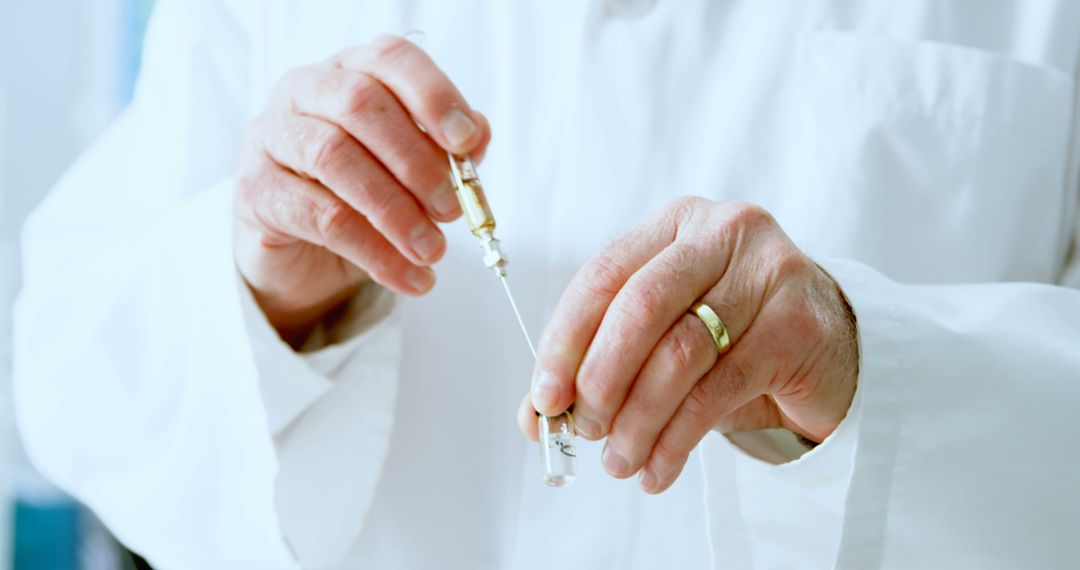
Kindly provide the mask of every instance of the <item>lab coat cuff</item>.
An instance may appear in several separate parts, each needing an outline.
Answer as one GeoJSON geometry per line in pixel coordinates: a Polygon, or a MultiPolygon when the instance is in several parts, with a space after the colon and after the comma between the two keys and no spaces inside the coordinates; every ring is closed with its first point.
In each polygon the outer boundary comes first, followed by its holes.
{"type": "MultiPolygon", "coordinates": [[[[903,309],[899,303],[894,282],[874,269],[856,261],[837,259],[818,259],[818,263],[837,282],[848,301],[856,319],[859,350],[859,367],[856,396],[849,414],[850,443],[843,453],[845,475],[843,501],[835,505],[842,509],[845,541],[862,545],[858,550],[864,553],[872,552],[885,534],[882,504],[886,504],[893,480],[904,408],[904,376],[911,373],[912,332],[904,326],[903,309]]],[[[832,452],[824,447],[827,441],[802,459],[812,460],[815,452],[832,452]]],[[[794,476],[799,470],[799,465],[794,464],[785,468],[794,476]]],[[[838,567],[852,567],[849,560],[838,567]]]]}
{"type": "Polygon", "coordinates": [[[260,389],[270,431],[276,435],[289,424],[315,401],[331,389],[332,381],[314,370],[282,340],[256,304],[252,292],[238,273],[236,279],[243,310],[244,320],[259,373],[260,389]]]}
{"type": "Polygon", "coordinates": [[[764,430],[726,434],[723,440],[735,450],[737,461],[763,462],[772,466],[769,470],[772,477],[789,485],[834,513],[842,513],[853,467],[854,452],[856,447],[861,416],[861,394],[857,391],[846,416],[832,433],[814,448],[797,451],[793,447],[803,445],[796,441],[794,435],[784,430],[764,430]]]}
{"type": "Polygon", "coordinates": [[[330,377],[336,376],[344,365],[370,337],[378,325],[387,319],[397,306],[397,296],[381,285],[370,281],[360,289],[345,305],[340,313],[331,320],[324,320],[316,325],[297,353],[313,370],[322,375],[330,377]]]}
{"type": "Polygon", "coordinates": [[[385,321],[396,305],[394,294],[379,285],[370,284],[362,288],[349,302],[340,318],[332,325],[319,324],[299,352],[282,340],[256,303],[253,294],[238,271],[236,279],[248,333],[259,371],[261,390],[269,428],[276,437],[291,424],[315,402],[333,388],[333,378],[365,342],[370,342],[371,336],[381,334],[379,324],[385,321]]]}

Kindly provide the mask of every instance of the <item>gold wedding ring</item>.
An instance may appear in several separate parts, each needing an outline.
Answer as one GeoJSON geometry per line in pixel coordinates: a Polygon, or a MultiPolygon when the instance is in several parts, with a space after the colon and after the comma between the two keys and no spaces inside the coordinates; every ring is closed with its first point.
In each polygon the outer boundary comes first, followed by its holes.
{"type": "Polygon", "coordinates": [[[701,302],[697,302],[690,307],[690,312],[696,315],[704,324],[712,337],[715,347],[720,355],[727,353],[730,349],[730,339],[726,327],[711,307],[701,302]]]}

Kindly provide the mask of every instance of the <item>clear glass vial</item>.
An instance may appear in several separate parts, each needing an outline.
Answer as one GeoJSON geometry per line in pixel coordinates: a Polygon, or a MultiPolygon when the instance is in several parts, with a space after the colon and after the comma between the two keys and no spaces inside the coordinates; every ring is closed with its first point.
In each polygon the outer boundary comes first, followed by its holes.
{"type": "Polygon", "coordinates": [[[575,431],[571,412],[567,411],[557,417],[538,416],[538,430],[542,465],[544,470],[544,480],[547,485],[555,487],[563,487],[568,486],[574,482],[576,477],[576,464],[575,431]]]}

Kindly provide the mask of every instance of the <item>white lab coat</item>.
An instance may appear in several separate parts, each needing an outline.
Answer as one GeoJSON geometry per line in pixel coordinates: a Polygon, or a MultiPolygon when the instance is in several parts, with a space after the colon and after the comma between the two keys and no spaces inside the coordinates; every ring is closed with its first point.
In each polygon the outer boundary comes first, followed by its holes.
{"type": "Polygon", "coordinates": [[[1080,518],[1080,325],[1076,82],[1080,59],[1080,4],[1072,0],[912,1],[903,2],[698,0],[525,2],[164,0],[152,21],[137,99],[105,136],[74,166],[28,222],[25,231],[25,283],[16,314],[16,393],[21,434],[37,468],[92,507],[122,540],[162,568],[900,568],[1046,568],[1076,565],[1080,518]],[[515,406],[528,386],[532,363],[497,283],[479,261],[479,249],[460,221],[446,228],[451,243],[434,292],[421,299],[398,299],[374,286],[357,297],[343,325],[319,332],[306,353],[295,354],[279,341],[257,311],[235,270],[231,252],[231,175],[244,122],[261,110],[281,73],[382,33],[425,32],[424,46],[492,123],[494,140],[482,171],[526,323],[537,335],[574,270],[608,240],[682,193],[759,203],[772,211],[789,234],[838,279],[857,313],[862,360],[856,403],[833,437],[795,461],[774,451],[761,434],[707,435],[674,488],[655,498],[601,473],[597,444],[581,443],[578,484],[558,491],[541,485],[536,448],[515,429],[515,406]]]}

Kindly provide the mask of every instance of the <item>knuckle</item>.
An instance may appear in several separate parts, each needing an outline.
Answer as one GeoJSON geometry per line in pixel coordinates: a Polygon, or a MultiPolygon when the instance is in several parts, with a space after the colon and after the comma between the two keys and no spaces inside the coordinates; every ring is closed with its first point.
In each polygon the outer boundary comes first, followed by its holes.
{"type": "Polygon", "coordinates": [[[304,162],[316,173],[324,173],[334,170],[343,158],[345,152],[352,142],[343,132],[336,128],[328,127],[319,131],[305,146],[305,153],[304,162]]]}
{"type": "Polygon", "coordinates": [[[781,282],[786,280],[804,275],[807,270],[813,265],[797,248],[789,244],[785,243],[774,246],[766,251],[767,261],[773,275],[781,282]]]}
{"type": "Polygon", "coordinates": [[[579,373],[576,383],[576,389],[582,402],[592,418],[601,422],[608,416],[607,412],[615,400],[616,388],[613,380],[605,374],[583,370],[579,373]]]}
{"type": "Polygon", "coordinates": [[[703,331],[696,331],[683,324],[674,328],[666,338],[663,353],[664,364],[662,366],[671,374],[677,374],[696,367],[696,363],[700,360],[706,348],[703,341],[708,335],[703,331]]]}
{"type": "Polygon", "coordinates": [[[238,173],[235,183],[234,191],[237,204],[252,204],[256,202],[258,198],[258,189],[263,186],[262,181],[263,177],[258,170],[245,170],[238,173]]]}
{"type": "Polygon", "coordinates": [[[268,167],[262,157],[252,156],[245,156],[237,171],[234,184],[234,195],[237,205],[253,205],[261,202],[266,191],[278,185],[278,181],[272,169],[268,167]]]}
{"type": "Polygon", "coordinates": [[[673,208],[677,210],[694,209],[699,208],[706,204],[708,200],[700,196],[694,195],[683,195],[674,199],[671,204],[673,208]]]}
{"type": "Polygon", "coordinates": [[[664,318],[665,298],[664,292],[654,289],[647,289],[637,288],[623,292],[625,296],[616,306],[618,312],[625,324],[636,330],[645,330],[660,322],[664,318]]]}
{"type": "Polygon", "coordinates": [[[242,136],[242,157],[244,162],[257,163],[262,159],[272,153],[271,147],[275,136],[280,136],[283,122],[279,113],[273,113],[267,110],[251,120],[245,125],[242,136]]]}
{"type": "Polygon", "coordinates": [[[579,281],[580,285],[586,292],[590,291],[599,296],[612,297],[620,290],[625,274],[625,268],[621,263],[608,253],[600,253],[589,261],[582,269],[581,277],[579,281]]]}
{"type": "Polygon", "coordinates": [[[662,409],[663,395],[652,390],[644,390],[634,389],[632,396],[628,399],[624,410],[620,410],[615,423],[631,439],[637,440],[642,431],[639,421],[633,421],[623,417],[652,418],[657,415],[657,410],[662,409]]]}
{"type": "Polygon", "coordinates": [[[245,149],[242,155],[238,165],[235,177],[235,186],[237,191],[244,190],[249,190],[256,185],[264,175],[265,169],[255,153],[245,149]]]}
{"type": "Polygon", "coordinates": [[[365,73],[356,73],[341,81],[343,84],[340,89],[342,96],[340,113],[346,119],[361,117],[368,114],[381,114],[386,112],[388,108],[388,101],[383,87],[376,79],[365,73]]]}
{"type": "Polygon", "coordinates": [[[755,230],[777,225],[775,219],[765,208],[755,204],[746,202],[737,202],[732,205],[732,211],[730,219],[730,223],[738,227],[751,230],[755,230]]]}
{"type": "Polygon", "coordinates": [[[274,177],[265,174],[254,179],[254,185],[250,191],[252,196],[250,200],[245,202],[237,201],[236,206],[247,221],[254,224],[260,231],[263,238],[273,241],[272,238],[287,235],[295,235],[295,228],[297,221],[307,209],[303,207],[295,208],[282,206],[289,200],[282,200],[269,194],[280,190],[274,187],[279,181],[274,177]]]}
{"type": "Polygon", "coordinates": [[[395,251],[389,248],[374,248],[366,253],[363,269],[380,281],[386,283],[390,283],[401,282],[406,269],[405,270],[404,260],[399,258],[395,251]]]}
{"type": "Polygon", "coordinates": [[[714,382],[703,381],[696,385],[687,396],[684,402],[683,406],[687,414],[695,418],[707,420],[712,418],[715,414],[720,398],[714,382]]]}
{"type": "Polygon", "coordinates": [[[447,179],[444,173],[439,169],[433,168],[431,164],[414,155],[401,159],[390,170],[397,172],[400,179],[405,185],[415,191],[428,192],[433,192],[441,186],[447,179]]]}
{"type": "Polygon", "coordinates": [[[664,272],[667,280],[671,283],[678,283],[691,280],[700,273],[702,264],[712,258],[715,254],[709,247],[709,243],[682,243],[671,246],[665,259],[664,272]]]}
{"type": "Polygon", "coordinates": [[[376,61],[381,62],[393,61],[394,59],[399,57],[405,52],[413,48],[414,45],[406,39],[397,35],[388,34],[377,37],[369,44],[368,49],[371,58],[376,61]]]}
{"type": "Polygon", "coordinates": [[[418,86],[417,91],[419,101],[424,111],[435,114],[440,114],[454,107],[462,108],[466,107],[459,100],[455,90],[447,83],[440,81],[424,85],[418,86]]]}
{"type": "Polygon", "coordinates": [[[676,198],[669,204],[668,211],[671,217],[676,220],[686,220],[691,218],[694,214],[705,206],[708,201],[700,196],[689,195],[685,195],[676,198]]]}
{"type": "Polygon", "coordinates": [[[396,222],[403,223],[409,221],[411,217],[404,202],[404,194],[392,188],[384,188],[379,191],[365,192],[366,196],[364,202],[365,213],[371,217],[373,222],[377,220],[383,224],[396,222]]]}
{"type": "Polygon", "coordinates": [[[344,203],[337,200],[319,210],[315,214],[315,226],[318,233],[323,239],[324,244],[332,243],[341,235],[345,233],[352,216],[352,210],[344,203]]]}

